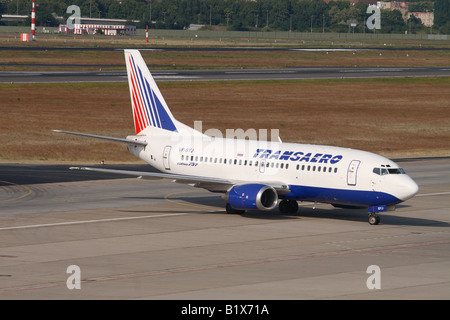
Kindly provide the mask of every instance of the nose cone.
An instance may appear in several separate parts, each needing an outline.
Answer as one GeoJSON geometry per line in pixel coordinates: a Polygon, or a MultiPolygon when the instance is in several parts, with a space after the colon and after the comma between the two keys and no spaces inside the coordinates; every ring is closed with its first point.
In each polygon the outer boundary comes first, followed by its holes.
{"type": "Polygon", "coordinates": [[[400,185],[399,184],[398,193],[398,198],[403,201],[405,201],[411,198],[418,193],[419,189],[419,187],[415,181],[408,176],[404,175],[400,185]]]}

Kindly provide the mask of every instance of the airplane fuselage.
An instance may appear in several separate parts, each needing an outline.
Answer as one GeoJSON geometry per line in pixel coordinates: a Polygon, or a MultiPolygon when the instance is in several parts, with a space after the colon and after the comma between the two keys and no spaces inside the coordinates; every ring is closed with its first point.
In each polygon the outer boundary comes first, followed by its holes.
{"type": "MultiPolygon", "coordinates": [[[[187,139],[163,137],[157,138],[153,136],[146,147],[131,148],[130,152],[163,172],[176,174],[201,176],[221,179],[249,181],[264,183],[282,181],[291,192],[279,195],[280,199],[292,199],[306,201],[314,201],[344,206],[363,207],[382,205],[391,206],[407,200],[417,192],[417,185],[395,162],[376,154],[358,150],[330,146],[218,138],[203,136],[187,139]]],[[[214,186],[209,191],[226,192],[214,186]]]]}

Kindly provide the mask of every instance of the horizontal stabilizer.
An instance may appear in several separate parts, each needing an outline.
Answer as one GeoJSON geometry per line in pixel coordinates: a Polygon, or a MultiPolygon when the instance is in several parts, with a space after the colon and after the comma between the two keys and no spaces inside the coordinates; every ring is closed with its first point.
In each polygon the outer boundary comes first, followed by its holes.
{"type": "Polygon", "coordinates": [[[83,133],[74,132],[59,130],[51,130],[54,132],[58,133],[62,133],[76,135],[93,138],[106,140],[109,141],[121,143],[133,144],[145,146],[147,145],[147,142],[131,140],[127,139],[112,137],[98,135],[83,133]]]}

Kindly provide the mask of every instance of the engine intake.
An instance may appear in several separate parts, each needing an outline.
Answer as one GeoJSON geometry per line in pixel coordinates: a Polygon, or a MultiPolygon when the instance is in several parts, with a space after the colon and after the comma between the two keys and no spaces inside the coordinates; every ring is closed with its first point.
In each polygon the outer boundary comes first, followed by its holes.
{"type": "Polygon", "coordinates": [[[273,210],[277,206],[278,200],[278,195],[276,191],[273,187],[267,185],[261,184],[246,184],[244,185],[237,185],[228,190],[226,194],[226,200],[232,208],[237,210],[256,209],[267,211],[273,210]]]}

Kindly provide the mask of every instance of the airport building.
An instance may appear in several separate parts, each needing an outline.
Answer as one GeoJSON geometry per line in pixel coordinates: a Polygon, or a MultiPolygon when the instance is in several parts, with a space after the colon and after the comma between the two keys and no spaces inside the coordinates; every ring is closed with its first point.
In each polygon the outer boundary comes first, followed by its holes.
{"type": "Polygon", "coordinates": [[[121,35],[136,35],[136,26],[119,25],[99,24],[74,24],[73,34],[84,34],[82,33],[90,34],[94,34],[99,33],[99,29],[103,34],[112,36],[121,35]]]}
{"type": "Polygon", "coordinates": [[[434,12],[408,12],[409,17],[410,16],[413,15],[421,20],[422,24],[427,27],[429,27],[433,26],[434,22],[434,12]]]}

